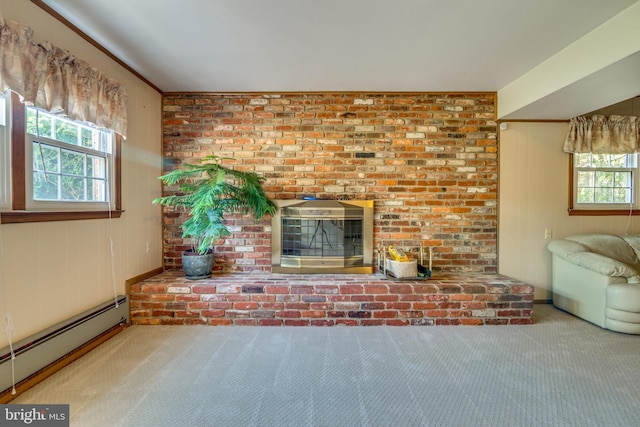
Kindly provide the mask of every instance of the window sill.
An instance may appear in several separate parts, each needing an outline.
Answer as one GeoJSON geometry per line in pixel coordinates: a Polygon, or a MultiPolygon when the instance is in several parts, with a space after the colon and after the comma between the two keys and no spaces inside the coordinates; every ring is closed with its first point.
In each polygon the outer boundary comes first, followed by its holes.
{"type": "Polygon", "coordinates": [[[0,223],[4,224],[19,223],[45,222],[79,220],[120,218],[124,210],[113,210],[111,211],[61,212],[19,211],[0,212],[0,223]]]}
{"type": "Polygon", "coordinates": [[[612,210],[587,210],[583,209],[579,210],[575,209],[568,209],[569,216],[619,216],[640,215],[640,210],[612,210]]]}

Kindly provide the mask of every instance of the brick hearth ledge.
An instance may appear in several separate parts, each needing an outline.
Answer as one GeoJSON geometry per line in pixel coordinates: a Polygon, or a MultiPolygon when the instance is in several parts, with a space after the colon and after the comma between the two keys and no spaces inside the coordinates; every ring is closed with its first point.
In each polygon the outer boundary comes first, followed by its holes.
{"type": "Polygon", "coordinates": [[[355,326],[390,325],[396,326],[415,325],[507,325],[532,323],[534,287],[503,275],[478,273],[447,273],[428,280],[392,280],[381,274],[288,274],[262,273],[219,273],[209,279],[194,281],[186,279],[182,271],[170,270],[131,286],[130,293],[132,323],[140,325],[194,325],[325,326],[343,325],[355,326]]]}

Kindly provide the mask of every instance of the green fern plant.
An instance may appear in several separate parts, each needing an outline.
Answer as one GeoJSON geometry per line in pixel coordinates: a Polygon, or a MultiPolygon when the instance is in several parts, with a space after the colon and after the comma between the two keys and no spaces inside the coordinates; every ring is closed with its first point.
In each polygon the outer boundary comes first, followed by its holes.
{"type": "Polygon", "coordinates": [[[262,186],[264,178],[253,172],[235,170],[222,165],[222,158],[211,154],[201,159],[199,164],[183,164],[182,167],[159,177],[162,182],[169,186],[179,185],[176,193],[154,199],[152,203],[187,211],[190,217],[181,225],[183,233],[182,238],[192,238],[192,249],[200,255],[207,253],[219,238],[231,234],[224,222],[224,215],[230,213],[253,214],[256,220],[275,213],[277,208],[267,196],[262,186]]]}

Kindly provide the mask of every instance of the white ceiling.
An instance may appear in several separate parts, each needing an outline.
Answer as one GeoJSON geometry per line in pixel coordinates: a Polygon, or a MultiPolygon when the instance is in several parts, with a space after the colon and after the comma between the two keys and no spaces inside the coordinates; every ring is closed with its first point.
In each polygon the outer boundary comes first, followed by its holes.
{"type": "Polygon", "coordinates": [[[497,91],[639,0],[294,0],[41,0],[161,90],[167,92],[397,91],[497,91]]]}

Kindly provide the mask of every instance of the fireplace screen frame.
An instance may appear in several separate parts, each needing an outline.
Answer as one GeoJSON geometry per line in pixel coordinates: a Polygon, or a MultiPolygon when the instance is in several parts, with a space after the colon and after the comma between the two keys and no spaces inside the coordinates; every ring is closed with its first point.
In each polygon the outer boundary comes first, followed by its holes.
{"type": "Polygon", "coordinates": [[[348,273],[369,274],[373,272],[373,208],[374,204],[372,200],[273,200],[278,208],[272,219],[272,273],[348,273]],[[307,247],[312,241],[317,251],[306,248],[299,251],[291,249],[291,242],[285,243],[285,251],[289,254],[283,254],[283,233],[296,234],[287,230],[295,229],[297,223],[312,229],[315,236],[307,237],[303,244],[307,247]],[[345,246],[351,245],[349,239],[353,237],[353,244],[358,246],[358,250],[340,249],[341,255],[329,254],[318,255],[328,243],[327,236],[333,234],[337,227],[347,234],[341,237],[345,246]],[[355,226],[351,231],[353,235],[349,234],[350,227],[343,229],[341,221],[356,221],[361,219],[361,227],[355,226]],[[283,227],[283,219],[293,223],[290,227],[283,227]],[[360,236],[356,235],[359,227],[361,231],[360,236]],[[330,230],[322,229],[326,225],[330,230]]]}

